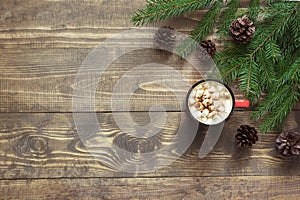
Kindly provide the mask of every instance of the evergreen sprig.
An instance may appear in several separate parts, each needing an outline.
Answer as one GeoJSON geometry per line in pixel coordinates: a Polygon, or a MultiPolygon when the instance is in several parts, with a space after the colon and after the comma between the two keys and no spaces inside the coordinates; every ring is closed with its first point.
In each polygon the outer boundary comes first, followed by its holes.
{"type": "Polygon", "coordinates": [[[277,8],[280,7],[280,15],[274,15],[274,8],[269,10],[270,13],[263,23],[260,23],[260,28],[256,33],[250,44],[246,46],[233,44],[229,43],[221,53],[215,59],[220,70],[222,76],[227,83],[233,82],[238,78],[240,87],[246,93],[246,97],[255,103],[261,95],[262,91],[266,92],[277,78],[275,71],[278,61],[282,58],[282,54],[284,47],[280,45],[283,41],[287,42],[291,39],[285,37],[286,33],[297,34],[291,32],[290,27],[300,23],[295,22],[298,20],[294,13],[299,9],[299,4],[290,4],[281,4],[280,6],[276,5],[277,8]]]}
{"type": "Polygon", "coordinates": [[[147,0],[147,4],[145,8],[141,9],[140,9],[132,15],[132,21],[134,25],[142,25],[151,23],[156,22],[160,20],[164,20],[173,17],[181,15],[185,13],[194,11],[204,7],[210,5],[210,3],[214,2],[214,0],[147,0]]]}
{"type": "Polygon", "coordinates": [[[247,15],[249,18],[250,19],[254,21],[257,19],[258,15],[260,12],[261,7],[260,6],[260,0],[251,0],[249,5],[249,9],[248,10],[247,15]]]}
{"type": "Polygon", "coordinates": [[[191,53],[196,47],[197,46],[197,42],[199,42],[207,37],[207,35],[211,33],[214,28],[216,22],[221,11],[222,5],[223,5],[222,1],[216,1],[211,7],[205,15],[197,27],[192,31],[190,36],[191,38],[186,39],[178,48],[178,52],[180,56],[185,57],[191,53]]]}
{"type": "Polygon", "coordinates": [[[267,116],[268,118],[261,123],[260,128],[261,131],[266,132],[270,131],[272,129],[280,128],[280,124],[282,124],[282,122],[298,101],[300,97],[300,56],[294,63],[294,64],[290,66],[290,70],[286,71],[280,78],[276,83],[266,98],[261,104],[257,106],[255,111],[252,112],[252,116],[256,121],[267,116]]]}
{"type": "Polygon", "coordinates": [[[235,14],[238,10],[239,4],[240,4],[240,0],[231,0],[228,4],[228,5],[224,12],[222,13],[218,29],[218,36],[223,39],[228,37],[228,28],[232,22],[235,18],[236,17],[235,14]]]}

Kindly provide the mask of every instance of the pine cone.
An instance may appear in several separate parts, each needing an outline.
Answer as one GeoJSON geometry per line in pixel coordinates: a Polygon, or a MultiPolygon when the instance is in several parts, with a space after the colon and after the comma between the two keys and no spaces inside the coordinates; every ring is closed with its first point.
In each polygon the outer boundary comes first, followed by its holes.
{"type": "Polygon", "coordinates": [[[255,27],[253,22],[246,17],[241,17],[243,18],[238,18],[234,21],[232,23],[230,26],[230,34],[234,40],[242,44],[245,44],[249,42],[255,32],[255,27]]]}
{"type": "Polygon", "coordinates": [[[288,132],[283,132],[280,134],[276,140],[276,146],[279,152],[280,153],[286,156],[293,155],[300,155],[300,133],[291,131],[286,131],[288,132]]]}
{"type": "Polygon", "coordinates": [[[154,37],[154,46],[159,49],[164,49],[170,51],[172,51],[175,45],[176,37],[175,33],[174,28],[173,28],[169,26],[164,26],[160,28],[159,28],[154,37]]]}
{"type": "Polygon", "coordinates": [[[204,40],[200,42],[200,47],[199,45],[197,49],[196,52],[197,50],[197,55],[200,60],[207,60],[213,58],[216,52],[216,47],[215,43],[210,40],[204,40]]]}
{"type": "Polygon", "coordinates": [[[241,125],[237,130],[238,133],[235,136],[236,144],[240,147],[248,146],[252,146],[252,144],[255,144],[258,139],[257,132],[255,128],[248,125],[241,125]]]}

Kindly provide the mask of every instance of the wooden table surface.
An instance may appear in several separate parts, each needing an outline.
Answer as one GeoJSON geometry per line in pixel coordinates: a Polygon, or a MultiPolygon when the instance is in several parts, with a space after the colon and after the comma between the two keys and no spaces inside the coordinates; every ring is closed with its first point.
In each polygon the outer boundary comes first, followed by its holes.
{"type": "MultiPolygon", "coordinates": [[[[80,139],[74,121],[72,111],[72,98],[75,78],[78,70],[86,56],[103,41],[115,34],[134,27],[130,21],[130,14],[146,3],[142,0],[1,0],[0,9],[0,187],[0,199],[295,199],[300,198],[300,158],[283,158],[278,155],[275,148],[276,131],[265,134],[259,133],[259,142],[250,149],[242,150],[234,146],[234,134],[239,125],[246,124],[257,127],[259,123],[252,121],[249,116],[250,111],[236,110],[230,119],[226,122],[221,137],[212,152],[205,158],[199,159],[197,155],[205,134],[205,128],[200,128],[192,145],[173,163],[160,169],[147,173],[130,173],[117,170],[113,167],[122,161],[113,153],[105,153],[99,158],[93,157],[80,139]]],[[[185,61],[172,55],[149,49],[134,51],[112,63],[103,74],[100,82],[103,87],[98,87],[96,93],[95,108],[96,114],[104,131],[117,146],[137,152],[143,148],[149,151],[153,150],[154,146],[165,145],[158,136],[149,142],[130,137],[120,130],[114,119],[115,115],[122,119],[124,112],[111,112],[111,97],[114,86],[121,77],[133,67],[154,61],[171,66],[186,76],[191,85],[201,78],[191,67],[183,67],[185,61]]],[[[163,135],[172,136],[179,127],[181,112],[177,104],[173,105],[173,94],[161,88],[154,81],[142,85],[130,99],[131,118],[138,124],[145,125],[149,123],[148,110],[149,106],[158,102],[167,107],[167,116],[165,124],[161,127],[163,135]]],[[[203,10],[194,13],[163,22],[153,26],[171,25],[184,34],[190,32],[203,15],[203,10]]],[[[300,130],[300,112],[298,104],[288,117],[283,126],[284,130],[300,130]]],[[[223,42],[216,40],[218,50],[222,48],[223,42]]],[[[159,68],[152,68],[154,72],[159,72],[159,68]]],[[[124,124],[130,120],[124,117],[124,124]]]]}

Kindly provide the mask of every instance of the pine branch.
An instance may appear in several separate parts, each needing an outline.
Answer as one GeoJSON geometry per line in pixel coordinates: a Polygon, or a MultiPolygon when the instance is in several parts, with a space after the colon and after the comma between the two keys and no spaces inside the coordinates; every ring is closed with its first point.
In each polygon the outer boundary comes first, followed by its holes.
{"type": "Polygon", "coordinates": [[[196,29],[192,31],[191,36],[193,39],[199,42],[203,39],[209,34],[210,34],[214,27],[215,23],[217,20],[221,11],[222,5],[223,5],[222,1],[216,1],[205,15],[203,19],[200,23],[196,28],[196,29]]]}
{"type": "Polygon", "coordinates": [[[238,9],[240,2],[240,0],[231,0],[228,5],[228,6],[223,13],[220,18],[221,18],[220,22],[218,23],[220,24],[218,28],[218,36],[223,39],[227,37],[228,33],[228,29],[231,23],[235,18],[235,15],[238,9]]]}
{"type": "Polygon", "coordinates": [[[247,12],[247,15],[252,21],[256,21],[257,18],[259,13],[260,13],[260,0],[251,0],[249,6],[249,8],[247,12]]]}
{"type": "Polygon", "coordinates": [[[181,15],[187,12],[191,12],[209,5],[211,5],[209,4],[215,0],[149,0],[148,3],[145,8],[139,10],[132,15],[132,19],[131,19],[134,25],[142,25],[151,23],[156,22],[160,20],[164,20],[173,17],[181,15]]]}
{"type": "Polygon", "coordinates": [[[291,84],[300,84],[300,57],[298,57],[295,61],[289,68],[289,70],[288,70],[284,73],[282,75],[280,78],[279,80],[278,78],[276,89],[277,90],[281,87],[285,85],[290,83],[291,84]]]}
{"type": "Polygon", "coordinates": [[[282,92],[284,96],[283,101],[281,101],[279,106],[272,110],[271,114],[270,115],[266,120],[262,122],[260,126],[260,130],[265,133],[270,131],[271,130],[278,129],[288,114],[296,104],[300,98],[299,85],[292,88],[290,88],[292,87],[287,85],[287,86],[281,88],[282,92]],[[296,88],[297,86],[298,90],[297,92],[296,88]]]}
{"type": "MultiPolygon", "coordinates": [[[[282,8],[280,16],[270,15],[273,21],[267,25],[261,25],[261,29],[257,31],[251,43],[245,47],[246,46],[241,46],[247,50],[245,50],[240,52],[231,52],[230,49],[225,49],[229,55],[232,53],[232,56],[228,58],[222,57],[217,62],[224,81],[234,81],[233,78],[238,78],[240,87],[246,93],[246,97],[255,103],[261,95],[261,91],[269,88],[275,78],[274,75],[274,70],[268,71],[270,62],[273,67],[275,63],[277,63],[281,56],[281,50],[276,43],[276,41],[281,39],[288,30],[289,23],[293,22],[293,15],[298,8],[298,4],[289,4],[287,5],[276,5],[276,7],[280,7],[282,8]],[[259,76],[262,74],[268,75],[268,85],[262,85],[265,81],[261,82],[262,77],[259,76]],[[265,56],[262,56],[262,50],[265,56]],[[222,62],[222,66],[218,64],[222,62]],[[238,60],[238,63],[234,62],[238,60]]],[[[272,9],[268,10],[272,12],[272,9]]]]}
{"type": "Polygon", "coordinates": [[[242,46],[235,43],[229,43],[225,44],[224,49],[224,50],[220,52],[219,52],[215,55],[214,60],[219,70],[221,75],[224,82],[228,84],[235,81],[238,77],[240,67],[244,61],[244,55],[248,53],[247,49],[242,46]]]}
{"type": "Polygon", "coordinates": [[[263,102],[259,105],[257,107],[252,113],[252,118],[257,120],[266,116],[270,113],[269,117],[260,125],[260,131],[267,132],[275,128],[278,128],[277,125],[282,123],[287,115],[298,101],[300,97],[300,56],[289,68],[280,78],[276,83],[272,90],[263,102]]]}
{"type": "Polygon", "coordinates": [[[300,32],[299,34],[300,26],[300,6],[298,6],[298,10],[294,10],[296,11],[293,15],[289,23],[289,31],[284,34],[284,38],[283,39],[278,41],[278,43],[282,49],[282,51],[281,53],[283,57],[284,58],[292,54],[296,49],[300,47],[300,32]],[[287,38],[289,39],[284,39],[287,38]]]}
{"type": "Polygon", "coordinates": [[[247,61],[243,62],[240,68],[238,76],[239,84],[239,86],[241,90],[246,92],[245,94],[246,98],[250,100],[252,102],[256,102],[260,96],[261,95],[261,91],[259,83],[259,68],[252,55],[248,55],[250,56],[247,59],[247,61]]]}
{"type": "Polygon", "coordinates": [[[287,2],[290,0],[264,0],[265,3],[269,5],[271,5],[277,3],[287,2]]]}
{"type": "MultiPolygon", "coordinates": [[[[278,42],[281,47],[281,54],[284,59],[290,55],[300,47],[300,34],[296,35],[293,35],[289,33],[286,33],[285,37],[290,39],[288,40],[282,40],[278,42]]],[[[300,30],[300,25],[299,28],[300,30]]],[[[300,22],[300,19],[299,20],[300,22]]]]}
{"type": "Polygon", "coordinates": [[[279,46],[274,42],[276,41],[270,40],[269,40],[265,42],[264,51],[266,55],[266,58],[272,61],[274,64],[277,63],[282,56],[281,55],[281,50],[279,46]]]}
{"type": "Polygon", "coordinates": [[[199,42],[207,37],[207,35],[211,33],[219,16],[223,4],[222,1],[217,1],[215,2],[214,2],[211,8],[207,11],[205,15],[197,27],[192,31],[191,35],[191,39],[189,39],[185,40],[181,45],[180,44],[177,50],[179,54],[183,57],[185,57],[191,53],[196,47],[199,42]]]}
{"type": "Polygon", "coordinates": [[[262,49],[260,49],[256,59],[259,67],[259,79],[260,87],[262,92],[267,92],[273,85],[273,84],[276,79],[276,73],[274,69],[274,65],[272,63],[266,56],[262,49]]]}
{"type": "Polygon", "coordinates": [[[290,91],[290,87],[288,86],[284,86],[286,87],[283,87],[275,93],[269,94],[264,101],[259,104],[252,113],[251,115],[253,120],[258,120],[262,118],[263,118],[276,109],[281,105],[281,101],[282,103],[288,95],[290,91]]]}

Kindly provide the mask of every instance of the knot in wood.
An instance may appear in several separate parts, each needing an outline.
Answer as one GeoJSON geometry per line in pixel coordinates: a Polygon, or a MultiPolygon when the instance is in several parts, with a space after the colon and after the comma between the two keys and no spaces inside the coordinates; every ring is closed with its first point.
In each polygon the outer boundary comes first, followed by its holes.
{"type": "Polygon", "coordinates": [[[147,153],[152,152],[158,149],[161,145],[159,138],[161,137],[138,138],[137,138],[129,134],[125,134],[124,133],[117,135],[113,140],[114,145],[115,145],[129,152],[134,153],[147,153]]]}
{"type": "Polygon", "coordinates": [[[47,139],[39,136],[25,135],[27,136],[22,137],[20,141],[18,146],[16,148],[16,153],[20,155],[20,156],[29,157],[38,157],[40,158],[47,157],[48,151],[49,151],[47,139]]]}
{"type": "Polygon", "coordinates": [[[41,154],[45,153],[47,149],[47,142],[44,138],[34,137],[29,140],[29,146],[30,150],[32,153],[41,154]]]}

